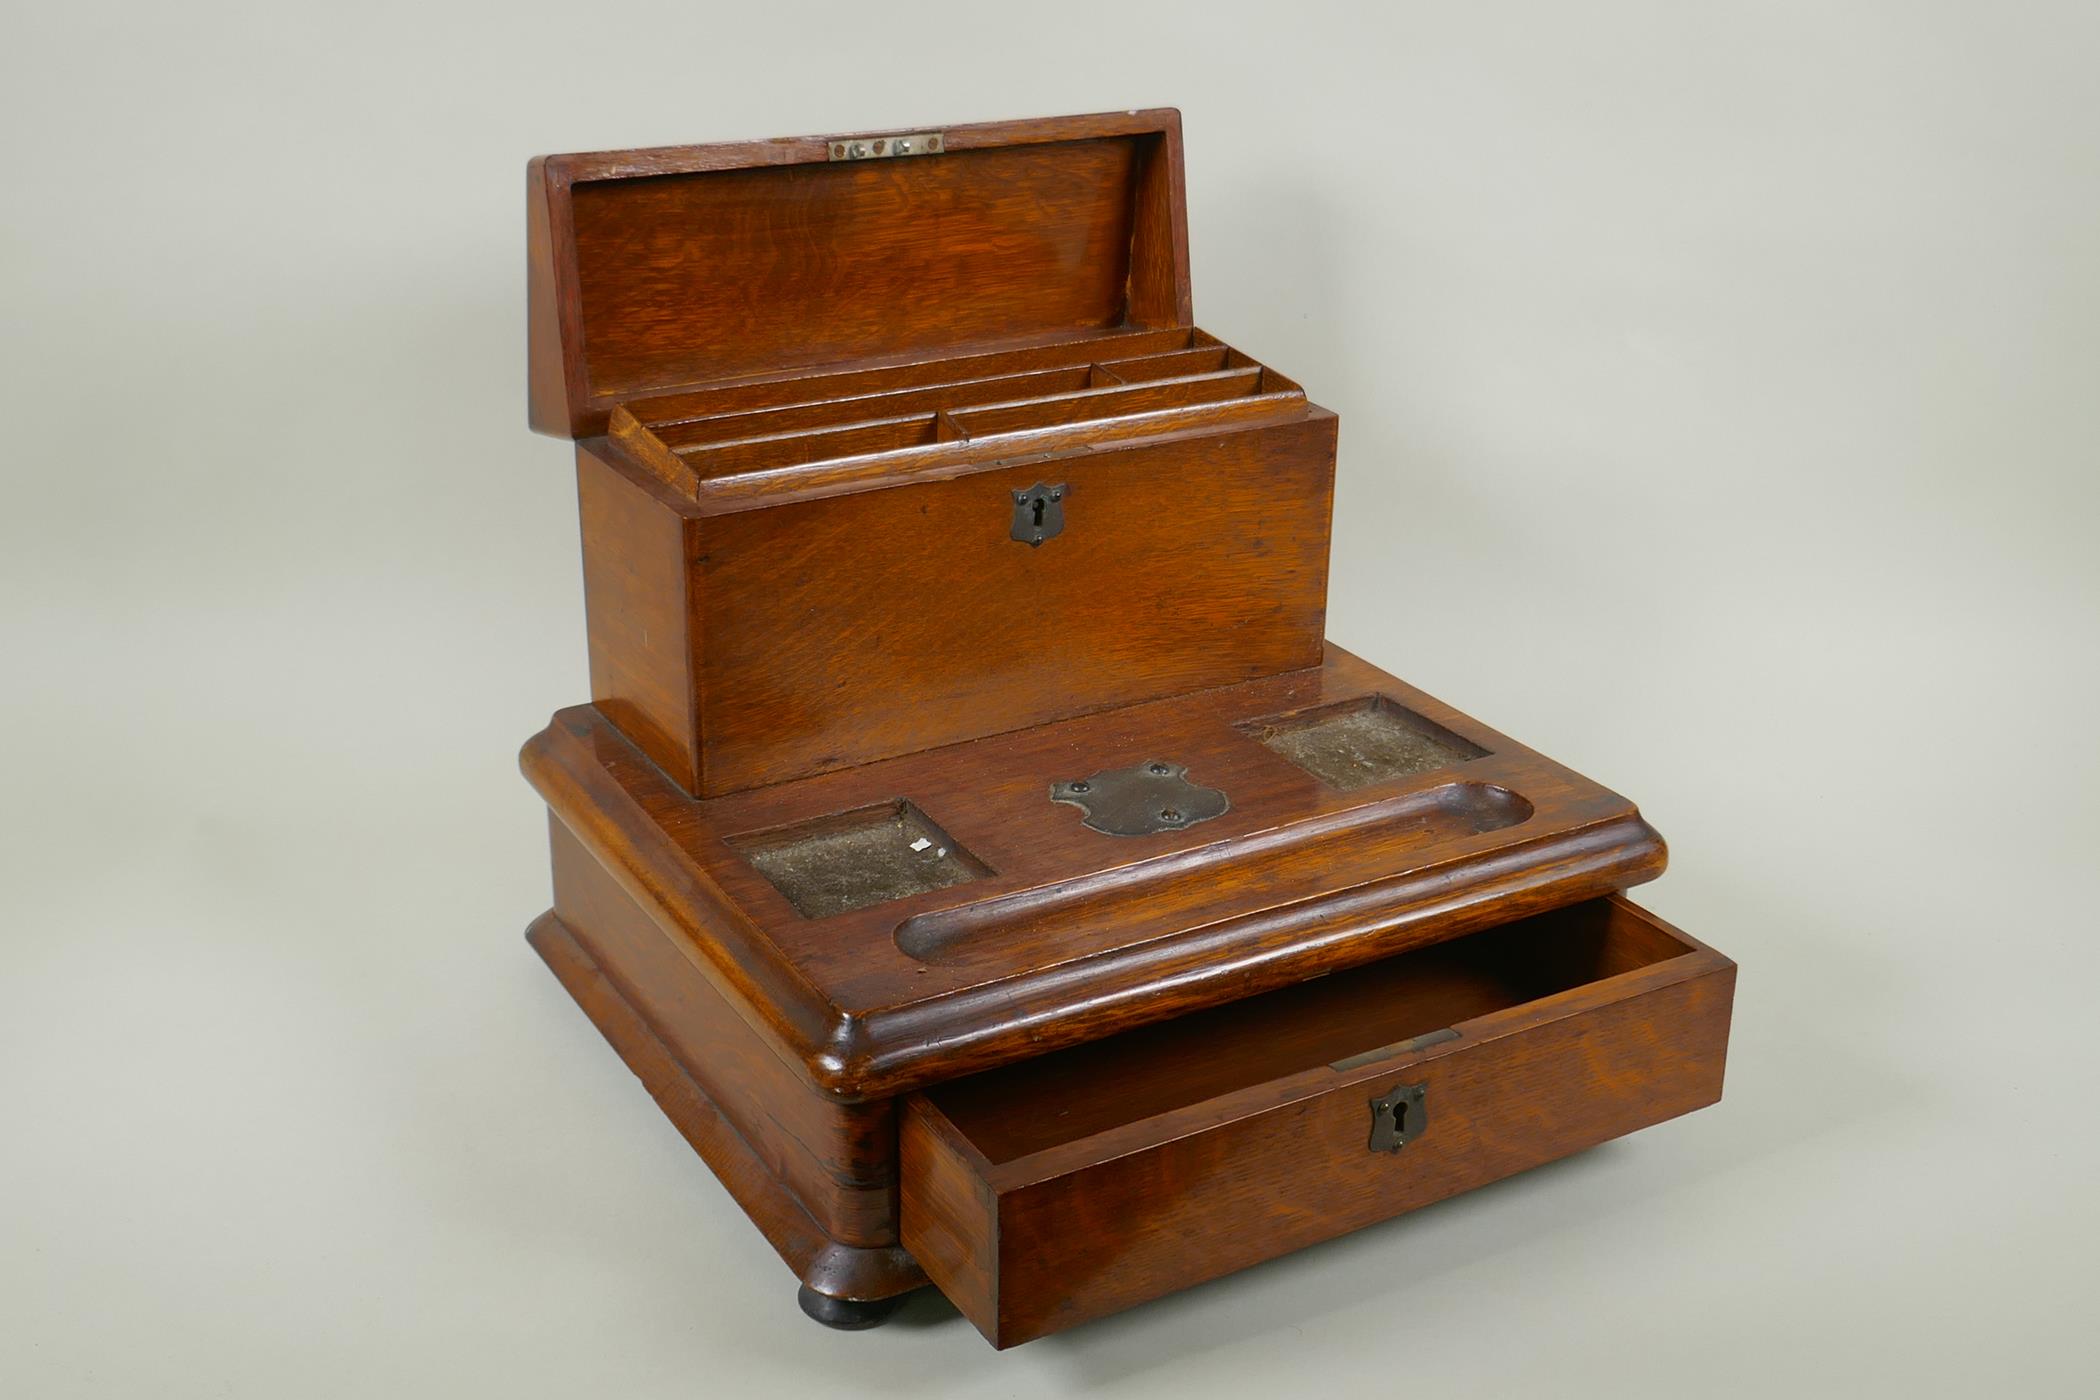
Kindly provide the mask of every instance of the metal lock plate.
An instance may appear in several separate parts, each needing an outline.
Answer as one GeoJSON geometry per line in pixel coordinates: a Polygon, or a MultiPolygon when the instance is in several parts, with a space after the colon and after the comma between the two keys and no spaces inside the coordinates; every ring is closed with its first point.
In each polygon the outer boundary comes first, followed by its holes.
{"type": "Polygon", "coordinates": [[[1373,1120],[1368,1149],[1375,1152],[1397,1152],[1408,1143],[1419,1137],[1426,1127],[1426,1084],[1401,1084],[1383,1097],[1372,1099],[1369,1104],[1373,1120]]]}
{"type": "Polygon", "coordinates": [[[1029,488],[1012,492],[1014,504],[1010,538],[1036,547],[1059,534],[1064,527],[1063,502],[1068,489],[1065,483],[1039,483],[1029,488]]]}
{"type": "Polygon", "coordinates": [[[1100,771],[1085,778],[1051,784],[1050,800],[1080,808],[1085,813],[1084,826],[1115,836],[1138,836],[1180,830],[1223,814],[1231,807],[1225,792],[1190,782],[1184,765],[1155,760],[1128,768],[1100,771]]]}

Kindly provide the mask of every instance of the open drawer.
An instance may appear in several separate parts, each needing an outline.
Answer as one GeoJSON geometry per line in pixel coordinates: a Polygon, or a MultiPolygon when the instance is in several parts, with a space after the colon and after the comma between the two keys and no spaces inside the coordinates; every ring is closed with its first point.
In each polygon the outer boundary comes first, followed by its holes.
{"type": "Polygon", "coordinates": [[[900,1126],[902,1240],[926,1273],[996,1346],[1011,1346],[1362,1227],[1719,1100],[1736,970],[1729,960],[1616,895],[1527,919],[1359,968],[940,1086],[907,1099],[900,1126]]]}

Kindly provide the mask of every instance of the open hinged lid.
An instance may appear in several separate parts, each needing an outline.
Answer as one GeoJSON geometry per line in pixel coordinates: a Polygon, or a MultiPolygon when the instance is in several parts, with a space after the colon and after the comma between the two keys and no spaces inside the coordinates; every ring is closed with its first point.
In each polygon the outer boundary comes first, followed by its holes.
{"type": "Polygon", "coordinates": [[[904,363],[1136,328],[1192,324],[1179,112],[1155,110],[915,130],[542,157],[528,167],[531,424],[536,430],[575,438],[603,432],[613,406],[643,396],[838,365],[904,363]]]}

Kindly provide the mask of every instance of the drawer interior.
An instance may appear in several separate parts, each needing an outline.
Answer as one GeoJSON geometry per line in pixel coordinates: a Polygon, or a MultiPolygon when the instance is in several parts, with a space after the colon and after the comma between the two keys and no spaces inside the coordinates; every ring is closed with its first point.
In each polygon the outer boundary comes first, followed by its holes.
{"type": "Polygon", "coordinates": [[[829,464],[960,465],[1039,450],[1224,424],[1306,409],[1302,387],[1198,328],[1097,335],[1028,349],[710,389],[628,403],[614,415],[614,431],[662,479],[697,496],[711,486],[829,464]]]}
{"type": "Polygon", "coordinates": [[[1564,908],[1235,1003],[1138,1029],[938,1087],[926,1096],[987,1161],[994,1165],[1322,1066],[1344,1067],[1470,1021],[1691,953],[1696,946],[1626,903],[1607,898],[1564,908]]]}
{"type": "Polygon", "coordinates": [[[1011,1346],[1403,1213],[1719,1101],[1735,980],[1733,963],[1616,895],[910,1095],[900,1115],[900,1238],[928,1275],[995,1346],[1011,1346]]]}

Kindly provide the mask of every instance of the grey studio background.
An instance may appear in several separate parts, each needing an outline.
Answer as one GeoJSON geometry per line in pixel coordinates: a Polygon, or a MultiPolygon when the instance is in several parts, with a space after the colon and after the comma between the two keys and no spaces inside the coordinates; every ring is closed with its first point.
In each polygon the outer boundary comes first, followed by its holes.
{"type": "Polygon", "coordinates": [[[2096,1382],[2095,872],[2100,370],[2100,12],[2081,4],[1100,5],[10,5],[0,57],[5,498],[0,507],[5,802],[0,826],[0,1391],[13,1396],[1511,1395],[2092,1395],[2096,1382]],[[569,449],[524,427],[523,163],[536,153],[1150,106],[1183,107],[1200,320],[1300,379],[1343,419],[1330,635],[1639,802],[1672,842],[1673,867],[1640,898],[1742,963],[1725,1103],[1505,1185],[1002,1356],[932,1297],[875,1334],[830,1335],[796,1313],[790,1276],[520,940],[548,899],[542,810],[513,768],[517,744],[587,690],[569,449]]]}

